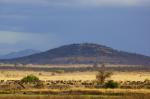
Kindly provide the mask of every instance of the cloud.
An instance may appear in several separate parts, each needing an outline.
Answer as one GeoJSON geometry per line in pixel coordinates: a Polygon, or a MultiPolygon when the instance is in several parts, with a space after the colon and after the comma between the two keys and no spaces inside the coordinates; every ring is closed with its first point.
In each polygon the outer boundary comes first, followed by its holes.
{"type": "Polygon", "coordinates": [[[150,0],[1,0],[0,3],[9,4],[31,4],[42,5],[40,6],[44,5],[47,6],[51,5],[52,6],[57,6],[55,5],[60,6],[137,6],[146,5],[150,5],[150,0]]]}
{"type": "Polygon", "coordinates": [[[44,34],[35,33],[31,33],[19,32],[5,31],[0,31],[0,43],[13,44],[15,44],[19,42],[25,42],[31,44],[41,44],[46,43],[46,42],[55,40],[55,38],[56,38],[54,34],[50,33],[46,33],[43,35],[44,34]],[[48,39],[49,38],[51,39],[48,39]]]}
{"type": "Polygon", "coordinates": [[[11,14],[0,14],[0,18],[18,18],[16,19],[20,18],[23,19],[24,17],[24,19],[29,17],[24,15],[11,14]]]}
{"type": "Polygon", "coordinates": [[[21,37],[20,39],[21,35],[19,33],[15,32],[1,31],[0,32],[0,36],[1,34],[0,39],[0,43],[9,43],[7,44],[11,43],[15,43],[21,39],[21,37]]]}
{"type": "Polygon", "coordinates": [[[86,4],[88,5],[92,4],[90,5],[104,6],[102,5],[111,6],[136,6],[147,5],[149,3],[150,5],[150,1],[148,0],[87,0],[88,1],[86,2],[86,0],[82,0],[80,0],[84,2],[83,3],[88,3],[86,4]]]}
{"type": "Polygon", "coordinates": [[[3,3],[15,3],[13,4],[18,3],[42,3],[48,1],[46,0],[1,0],[0,2],[3,3]]]}
{"type": "Polygon", "coordinates": [[[21,32],[5,31],[0,31],[0,54],[3,54],[8,53],[14,51],[27,49],[31,49],[44,50],[49,49],[54,47],[60,42],[61,42],[59,37],[53,33],[33,33],[21,32]]]}

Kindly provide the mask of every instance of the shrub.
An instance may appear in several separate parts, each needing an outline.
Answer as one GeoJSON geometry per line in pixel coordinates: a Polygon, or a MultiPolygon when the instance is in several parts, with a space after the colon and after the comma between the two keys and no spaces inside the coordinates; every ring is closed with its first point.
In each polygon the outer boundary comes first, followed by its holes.
{"type": "Polygon", "coordinates": [[[53,72],[52,71],[51,76],[55,76],[57,74],[53,72]]]}
{"type": "Polygon", "coordinates": [[[27,76],[22,79],[21,80],[22,83],[34,83],[39,81],[39,78],[33,75],[29,75],[27,76]]]}
{"type": "Polygon", "coordinates": [[[37,74],[41,76],[43,74],[41,73],[37,74]]]}
{"type": "Polygon", "coordinates": [[[105,65],[103,63],[99,71],[98,70],[98,75],[97,73],[96,78],[98,82],[98,84],[104,84],[105,80],[111,77],[112,76],[112,72],[106,71],[105,65]]]}
{"type": "Polygon", "coordinates": [[[56,70],[55,72],[59,74],[63,74],[64,72],[64,70],[56,70]]]}
{"type": "Polygon", "coordinates": [[[94,65],[93,63],[93,68],[97,68],[96,69],[98,68],[98,64],[96,62],[94,65]]]}
{"type": "Polygon", "coordinates": [[[44,88],[45,86],[43,82],[41,81],[37,82],[37,83],[35,87],[38,88],[44,88]]]}
{"type": "Polygon", "coordinates": [[[119,87],[119,83],[115,82],[112,80],[111,80],[105,83],[105,85],[106,88],[118,88],[119,87]]]}

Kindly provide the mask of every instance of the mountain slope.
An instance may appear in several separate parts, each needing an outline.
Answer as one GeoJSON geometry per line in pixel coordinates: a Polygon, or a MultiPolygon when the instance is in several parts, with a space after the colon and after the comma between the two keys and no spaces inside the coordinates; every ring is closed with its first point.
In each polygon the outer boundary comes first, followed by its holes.
{"type": "Polygon", "coordinates": [[[97,62],[100,63],[104,63],[121,64],[138,64],[149,65],[150,63],[150,57],[142,55],[125,52],[112,49],[112,48],[96,44],[86,43],[82,44],[76,44],[66,45],[58,48],[52,49],[48,51],[32,55],[20,58],[7,60],[1,60],[1,62],[14,63],[24,63],[41,64],[88,64],[97,62]]]}
{"type": "Polygon", "coordinates": [[[6,55],[0,56],[0,59],[9,59],[18,58],[31,55],[33,54],[40,53],[40,51],[29,49],[25,49],[27,50],[24,50],[16,52],[12,52],[6,55]]]}

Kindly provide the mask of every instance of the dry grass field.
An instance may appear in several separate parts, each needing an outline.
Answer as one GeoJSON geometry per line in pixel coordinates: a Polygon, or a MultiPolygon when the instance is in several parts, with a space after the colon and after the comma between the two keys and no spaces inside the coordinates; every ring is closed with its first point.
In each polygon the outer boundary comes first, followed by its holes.
{"type": "MultiPolygon", "coordinates": [[[[19,80],[25,76],[32,74],[37,76],[41,79],[39,80],[84,80],[82,81],[89,80],[94,80],[96,79],[95,76],[97,72],[71,72],[59,74],[52,75],[52,72],[36,71],[26,71],[10,70],[0,70],[0,80],[19,80]]],[[[119,72],[115,71],[117,72],[113,72],[113,76],[109,79],[112,79],[116,81],[144,81],[146,79],[150,79],[150,72],[133,72],[135,71],[131,72],[119,72]]]]}
{"type": "MultiPolygon", "coordinates": [[[[150,91],[148,88],[144,87],[137,89],[133,87],[133,88],[124,87],[120,87],[116,89],[99,88],[91,87],[93,88],[83,87],[68,87],[68,89],[62,88],[64,89],[60,89],[58,88],[62,85],[58,86],[57,84],[53,87],[58,87],[54,89],[49,84],[47,87],[43,87],[43,89],[32,87],[27,87],[24,89],[18,90],[11,90],[13,89],[7,90],[1,90],[0,93],[0,99],[150,99],[150,91]],[[7,95],[4,94],[9,94],[7,95]]],[[[32,74],[38,77],[40,80],[45,81],[51,81],[53,80],[55,82],[59,80],[68,81],[72,80],[79,81],[81,80],[86,82],[90,80],[92,80],[90,81],[96,80],[96,76],[97,72],[94,70],[87,70],[80,72],[82,71],[67,71],[59,73],[55,71],[55,72],[40,70],[34,70],[34,65],[31,65],[32,69],[29,70],[28,66],[31,67],[28,64],[27,68],[17,69],[13,68],[9,69],[10,68],[0,69],[0,80],[6,80],[4,81],[13,80],[20,80],[24,77],[32,74]]],[[[120,82],[121,81],[125,82],[132,81],[141,81],[150,80],[150,72],[149,72],[145,70],[133,71],[135,70],[113,70],[113,75],[107,80],[112,80],[120,82]]],[[[75,65],[73,65],[69,67],[63,66],[55,66],[50,67],[48,66],[44,66],[44,68],[56,68],[56,70],[60,70],[63,68],[67,68],[72,69],[76,68],[80,69],[81,68],[75,65]]],[[[90,66],[84,65],[79,65],[83,68],[86,68],[90,66]]],[[[35,68],[41,68],[41,66],[40,65],[35,68]]],[[[10,66],[14,67],[13,65],[10,66]]]]}
{"type": "Polygon", "coordinates": [[[13,94],[8,95],[2,94],[4,95],[0,95],[0,99],[149,99],[150,95],[150,90],[142,89],[138,90],[130,89],[71,89],[66,91],[60,90],[62,91],[58,90],[47,90],[40,89],[36,90],[23,90],[26,92],[33,93],[37,93],[34,95],[35,94],[30,95],[30,94],[25,95],[13,94]],[[63,92],[67,92],[71,94],[67,95],[62,94],[60,93],[65,93],[63,92]],[[56,93],[58,94],[53,95],[50,93],[56,93]],[[45,92],[46,94],[46,95],[44,94],[45,92]]]}
{"type": "Polygon", "coordinates": [[[27,95],[24,96],[20,95],[22,96],[18,95],[7,95],[9,96],[4,95],[2,96],[0,96],[0,99],[149,99],[149,95],[141,96],[142,95],[130,96],[96,96],[98,95],[95,96],[91,95],[93,96],[89,95],[45,95],[47,96],[43,95],[45,96],[41,95],[43,96],[39,95],[41,96],[37,95],[32,95],[34,96],[29,95],[25,96],[27,95]]]}

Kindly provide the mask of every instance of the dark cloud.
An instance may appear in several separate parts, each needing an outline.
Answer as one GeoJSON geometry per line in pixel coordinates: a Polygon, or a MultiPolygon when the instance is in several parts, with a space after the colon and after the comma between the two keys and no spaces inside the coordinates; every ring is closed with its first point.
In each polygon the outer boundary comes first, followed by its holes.
{"type": "MultiPolygon", "coordinates": [[[[24,33],[30,35],[27,37],[21,35],[21,39],[17,40],[15,44],[9,44],[9,47],[5,47],[5,49],[15,49],[26,48],[22,46],[26,46],[28,48],[32,47],[32,48],[45,50],[51,48],[61,45],[68,44],[68,43],[91,42],[103,44],[116,48],[129,51],[142,53],[150,55],[148,43],[150,42],[148,37],[150,36],[149,31],[150,33],[150,7],[145,4],[146,0],[142,1],[143,0],[137,0],[137,2],[132,2],[133,0],[126,0],[133,4],[127,5],[128,3],[123,0],[122,5],[124,1],[127,6],[123,5],[119,6],[117,2],[115,6],[109,6],[110,3],[104,2],[107,6],[101,6],[100,0],[73,0],[69,1],[65,0],[36,0],[36,4],[34,0],[12,0],[8,2],[10,0],[0,0],[0,36],[2,37],[4,31],[9,33],[9,35],[17,35],[13,32],[16,32],[20,34],[24,33]],[[134,6],[139,5],[139,1],[143,6],[134,6]],[[100,5],[94,5],[98,3],[100,5]],[[69,6],[73,4],[73,7],[69,6]],[[26,39],[30,37],[30,40],[26,39]]],[[[4,49],[4,48],[1,44],[0,47],[4,49]]],[[[3,42],[3,43],[7,45],[7,42],[3,42]]],[[[115,0],[119,2],[121,0],[115,0]]],[[[1,39],[0,43],[2,43],[1,39]]]]}

